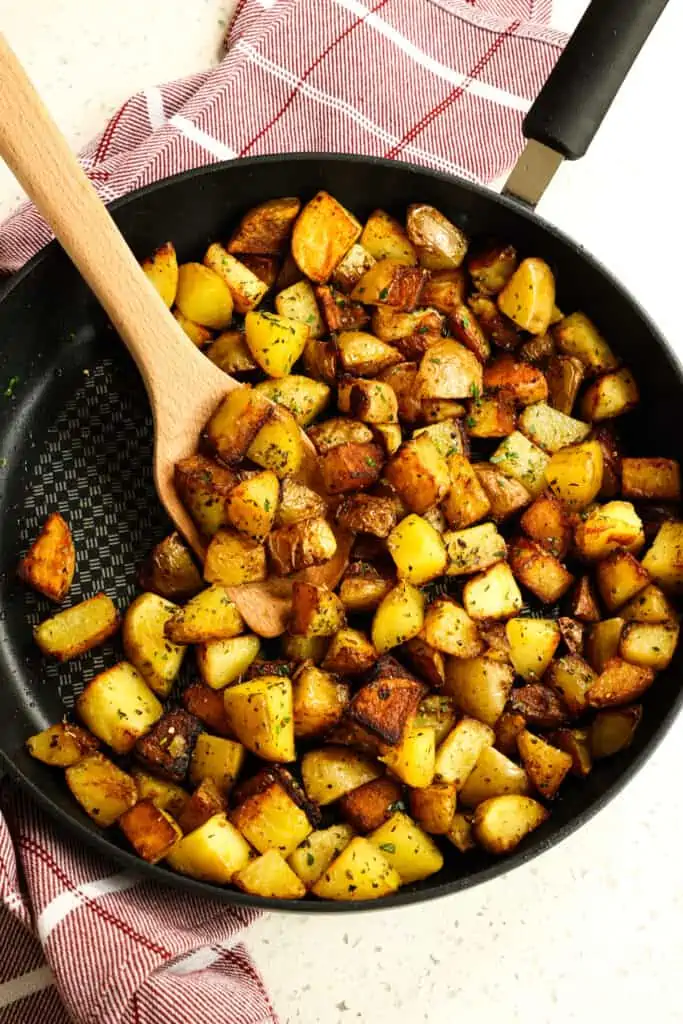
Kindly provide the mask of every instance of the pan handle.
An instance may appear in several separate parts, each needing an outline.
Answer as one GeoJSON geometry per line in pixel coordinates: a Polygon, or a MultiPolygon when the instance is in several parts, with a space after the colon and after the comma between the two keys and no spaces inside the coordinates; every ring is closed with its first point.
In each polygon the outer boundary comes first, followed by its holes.
{"type": "Polygon", "coordinates": [[[576,160],[584,155],[639,53],[667,4],[667,0],[593,0],[569,41],[523,123],[524,136],[530,141],[505,186],[505,192],[516,195],[532,205],[538,202],[546,186],[563,159],[576,160]]]}

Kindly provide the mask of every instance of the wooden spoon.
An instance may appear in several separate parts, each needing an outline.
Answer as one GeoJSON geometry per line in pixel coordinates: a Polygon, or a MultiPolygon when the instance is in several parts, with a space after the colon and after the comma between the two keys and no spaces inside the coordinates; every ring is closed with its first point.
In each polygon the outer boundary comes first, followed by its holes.
{"type": "MultiPolygon", "coordinates": [[[[5,38],[0,33],[0,154],[52,229],[57,239],[98,299],[134,359],[143,378],[153,414],[155,438],[154,477],[158,496],[171,519],[201,560],[205,547],[196,527],[180,501],[173,482],[175,463],[196,451],[201,430],[225,394],[241,384],[214,365],[192,343],[157,294],[43,104],[5,38]]],[[[250,629],[262,636],[276,636],[284,631],[290,608],[291,582],[273,580],[232,589],[232,595],[250,629]]],[[[342,536],[338,556],[316,570],[318,582],[335,587],[347,563],[350,540],[342,536]]],[[[305,454],[301,477],[309,482],[317,480],[317,462],[311,441],[303,434],[305,454]]]]}

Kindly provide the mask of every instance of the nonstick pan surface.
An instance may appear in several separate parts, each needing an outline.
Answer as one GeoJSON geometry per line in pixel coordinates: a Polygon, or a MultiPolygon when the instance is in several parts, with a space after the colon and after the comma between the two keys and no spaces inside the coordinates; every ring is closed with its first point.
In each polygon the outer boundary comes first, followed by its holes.
{"type": "MultiPolygon", "coordinates": [[[[597,763],[587,780],[567,782],[549,820],[509,857],[497,861],[481,852],[461,857],[449,845],[444,869],[427,880],[373,904],[266,900],[198,882],[141,861],[127,850],[115,829],[102,832],[80,811],[59,774],[29,757],[23,745],[28,735],[60,719],[93,674],[122,657],[119,641],[60,667],[45,663],[32,641],[31,628],[53,608],[16,580],[16,563],[48,513],[58,509],[72,525],[77,554],[77,573],[70,597],[73,603],[103,589],[123,608],[133,595],[136,567],[145,552],[170,529],[155,495],[151,472],[152,430],[146,396],[137,372],[92,295],[56,244],[51,244],[11,281],[0,301],[0,675],[3,698],[0,719],[0,761],[64,827],[129,868],[154,879],[228,903],[307,912],[330,912],[398,906],[455,892],[506,871],[551,847],[599,810],[650,755],[681,705],[681,653],[644,699],[645,714],[632,747],[613,759],[597,763]]],[[[200,258],[209,241],[226,235],[247,207],[276,195],[298,195],[305,201],[322,188],[332,193],[362,219],[379,203],[400,217],[411,201],[431,202],[472,236],[493,234],[516,245],[522,255],[541,255],[551,264],[558,281],[558,305],[565,310],[581,309],[594,319],[634,371],[643,392],[640,411],[627,419],[625,442],[629,452],[683,459],[679,422],[683,399],[683,375],[678,362],[651,321],[612,276],[577,245],[518,204],[470,184],[404,164],[349,156],[304,155],[268,157],[216,165],[178,176],[126,197],[111,207],[114,217],[139,258],[172,238],[181,261],[200,258]]]]}

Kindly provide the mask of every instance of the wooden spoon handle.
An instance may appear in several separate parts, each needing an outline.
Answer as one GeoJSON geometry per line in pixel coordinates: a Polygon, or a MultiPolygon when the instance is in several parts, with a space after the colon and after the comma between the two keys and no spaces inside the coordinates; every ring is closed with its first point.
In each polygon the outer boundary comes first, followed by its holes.
{"type": "MultiPolygon", "coordinates": [[[[156,404],[163,399],[164,390],[156,379],[161,370],[165,376],[178,374],[190,388],[194,374],[200,374],[205,365],[205,359],[188,338],[159,298],[38,95],[4,36],[0,32],[0,154],[50,226],[63,247],[102,305],[136,362],[143,377],[156,415],[156,404]],[[162,338],[164,359],[159,359],[162,338]]],[[[226,391],[232,383],[226,374],[226,391]]]]}

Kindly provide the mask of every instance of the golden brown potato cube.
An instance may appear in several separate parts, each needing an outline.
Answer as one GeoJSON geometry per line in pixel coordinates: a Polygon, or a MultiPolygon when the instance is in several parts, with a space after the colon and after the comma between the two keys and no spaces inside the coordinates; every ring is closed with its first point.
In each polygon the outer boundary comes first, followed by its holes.
{"type": "Polygon", "coordinates": [[[416,362],[401,362],[381,372],[379,379],[392,388],[397,401],[398,415],[401,422],[410,423],[416,423],[421,421],[423,417],[422,403],[419,396],[416,383],[418,370],[416,362]]]}
{"type": "Polygon", "coordinates": [[[657,533],[654,542],[642,561],[642,566],[649,574],[654,582],[658,584],[664,591],[676,594],[683,591],[683,522],[671,521],[662,524],[657,533]]]}
{"type": "Polygon", "coordinates": [[[390,498],[363,494],[355,494],[341,501],[337,509],[336,516],[337,522],[342,526],[354,532],[366,533],[379,538],[387,538],[397,523],[401,512],[396,501],[390,498]]]}
{"type": "Polygon", "coordinates": [[[267,255],[281,254],[286,248],[292,226],[299,213],[301,206],[300,199],[287,197],[269,200],[252,208],[243,216],[231,237],[227,247],[229,252],[239,254],[245,253],[267,255]]]}
{"type": "Polygon", "coordinates": [[[489,341],[478,320],[471,308],[463,303],[455,306],[448,314],[448,322],[452,334],[474,354],[481,363],[486,363],[491,354],[491,347],[489,341]]]}
{"type": "Polygon", "coordinates": [[[460,399],[480,396],[483,389],[483,368],[476,356],[460,343],[450,338],[444,338],[429,347],[421,360],[417,381],[418,393],[421,399],[460,399]]]}
{"type": "Polygon", "coordinates": [[[583,654],[585,624],[567,616],[560,616],[557,621],[564,642],[566,646],[571,654],[583,654]]]}
{"type": "Polygon", "coordinates": [[[324,318],[324,325],[329,333],[361,330],[370,320],[370,315],[365,307],[360,303],[352,301],[350,297],[327,285],[316,286],[315,294],[324,318]]]}
{"type": "Polygon", "coordinates": [[[214,536],[206,552],[204,571],[205,580],[210,583],[218,583],[226,587],[237,586],[245,583],[261,581],[267,579],[266,555],[265,546],[233,530],[221,529],[214,536]]]}
{"type": "Polygon", "coordinates": [[[155,776],[143,771],[136,766],[131,772],[135,783],[139,800],[150,800],[159,808],[169,813],[176,821],[182,813],[189,799],[187,792],[175,783],[155,776]]]}
{"type": "Polygon", "coordinates": [[[423,879],[440,870],[443,866],[444,859],[439,849],[431,839],[412,819],[398,810],[384,823],[374,830],[368,838],[383,854],[400,876],[402,884],[407,885],[423,879]]]}
{"type": "Polygon", "coordinates": [[[333,557],[337,550],[337,541],[334,532],[326,520],[321,518],[312,518],[273,530],[268,538],[268,552],[274,568],[279,575],[286,575],[309,567],[323,564],[333,557]]]}
{"type": "Polygon", "coordinates": [[[429,275],[424,269],[412,266],[407,266],[399,261],[389,258],[383,258],[375,263],[359,280],[351,293],[352,300],[369,305],[385,304],[399,310],[412,311],[418,303],[422,288],[429,275]]]}
{"type": "Polygon", "coordinates": [[[208,423],[206,429],[208,442],[223,461],[229,465],[238,465],[245,456],[249,447],[261,428],[273,416],[274,406],[262,395],[245,384],[229,392],[208,423]]]}
{"type": "Polygon", "coordinates": [[[279,499],[279,480],[273,472],[266,470],[255,474],[237,484],[231,491],[227,501],[227,518],[231,526],[257,541],[263,541],[272,529],[279,499]]]}
{"type": "Polygon", "coordinates": [[[216,814],[225,812],[227,808],[226,800],[212,777],[208,776],[201,781],[187,801],[177,820],[183,833],[189,833],[200,827],[216,814]]]}
{"type": "Polygon", "coordinates": [[[608,344],[594,325],[584,313],[576,312],[566,317],[556,324],[553,331],[554,337],[562,354],[577,357],[584,365],[588,374],[595,375],[617,368],[618,362],[608,344]]]}
{"type": "Polygon", "coordinates": [[[286,477],[281,483],[280,498],[275,517],[275,523],[277,527],[293,525],[304,520],[325,518],[326,506],[325,501],[318,494],[299,482],[286,477]]]}
{"type": "Polygon", "coordinates": [[[505,541],[493,523],[485,523],[465,529],[446,532],[443,537],[450,560],[446,572],[450,575],[461,575],[475,573],[486,569],[505,558],[507,551],[505,541]]]}
{"type": "Polygon", "coordinates": [[[176,297],[175,301],[179,311],[187,320],[206,328],[222,330],[231,323],[233,312],[233,296],[226,282],[211,268],[196,262],[189,262],[179,267],[176,297]]]}
{"type": "Polygon", "coordinates": [[[542,367],[546,365],[547,361],[554,355],[556,350],[554,338],[551,333],[529,337],[519,348],[519,356],[526,361],[539,365],[542,367]]]}
{"type": "Polygon", "coordinates": [[[587,699],[590,706],[597,708],[620,706],[638,699],[652,684],[655,678],[655,672],[652,668],[631,664],[619,657],[613,657],[606,664],[601,673],[588,692],[587,699]]]}
{"type": "Polygon", "coordinates": [[[376,209],[369,217],[363,229],[360,240],[361,244],[371,255],[377,261],[388,257],[408,266],[414,266],[417,262],[417,256],[414,248],[401,224],[393,217],[381,209],[376,209]]]}
{"type": "Polygon", "coordinates": [[[64,600],[71,586],[75,570],[75,551],[69,526],[59,513],[51,513],[45,521],[40,533],[19,564],[18,573],[20,579],[49,599],[59,603],[64,600]]]}
{"type": "Polygon", "coordinates": [[[355,243],[337,265],[332,275],[332,281],[344,293],[349,293],[367,270],[374,264],[375,259],[367,249],[361,243],[355,243]]]}
{"type": "Polygon", "coordinates": [[[548,738],[555,748],[562,750],[570,756],[572,762],[571,773],[581,778],[585,778],[592,769],[592,759],[589,738],[589,730],[561,728],[550,734],[548,738]]]}
{"type": "Polygon", "coordinates": [[[154,593],[168,600],[187,600],[199,592],[203,586],[201,576],[189,550],[176,531],[155,546],[140,567],[138,575],[138,584],[142,590],[154,593]]]}
{"type": "Polygon", "coordinates": [[[377,899],[397,891],[401,884],[401,878],[397,871],[391,867],[384,855],[371,843],[363,837],[355,837],[335,860],[334,859],[312,888],[314,894],[324,899],[358,901],[377,899]]]}
{"type": "Polygon", "coordinates": [[[330,385],[335,383],[338,364],[338,353],[336,340],[325,341],[318,339],[309,338],[306,342],[302,356],[303,365],[306,373],[310,378],[322,381],[330,385]]]}
{"type": "Polygon", "coordinates": [[[76,707],[78,715],[91,732],[119,754],[125,754],[131,751],[137,739],[145,734],[163,714],[163,707],[137,670],[127,662],[121,662],[94,677],[87,685],[77,700],[76,707]]]}
{"type": "Polygon", "coordinates": [[[555,300],[555,281],[550,267],[542,259],[531,257],[523,260],[510,277],[498,295],[498,306],[501,312],[524,330],[536,335],[546,334],[552,318],[555,300]]]}
{"type": "Polygon", "coordinates": [[[409,206],[407,215],[406,228],[409,239],[416,248],[420,264],[430,270],[442,270],[457,269],[462,263],[467,252],[468,241],[464,233],[433,206],[421,203],[416,203],[409,206]]]}
{"type": "Polygon", "coordinates": [[[358,241],[362,229],[355,217],[327,192],[321,191],[303,207],[294,225],[291,241],[292,255],[302,273],[316,283],[325,283],[353,244],[358,241]]]}
{"type": "Polygon", "coordinates": [[[342,796],[339,802],[339,812],[355,831],[364,834],[379,828],[391,815],[402,796],[402,787],[398,782],[386,775],[364,784],[342,796]]]}
{"type": "Polygon", "coordinates": [[[251,851],[248,844],[238,831],[228,820],[224,813],[219,813],[178,841],[169,852],[167,859],[168,866],[178,872],[200,880],[217,884],[228,884],[239,871],[249,862],[251,851]]]}
{"type": "Polygon", "coordinates": [[[546,468],[546,477],[549,489],[570,512],[579,512],[592,503],[601,490],[604,473],[604,465],[602,449],[599,443],[594,440],[575,445],[571,445],[553,454],[546,468]]]}
{"type": "Polygon", "coordinates": [[[481,574],[467,581],[463,589],[463,604],[468,615],[474,619],[507,619],[518,613],[523,605],[523,599],[510,568],[506,562],[499,562],[481,574]]]}
{"type": "Polygon", "coordinates": [[[307,431],[309,437],[319,454],[324,455],[339,446],[350,443],[364,445],[372,441],[373,437],[372,430],[365,424],[353,419],[345,417],[333,417],[315,425],[307,431]]]}
{"type": "Polygon", "coordinates": [[[619,655],[629,663],[654,669],[659,671],[668,667],[675,653],[679,632],[678,624],[674,623],[653,624],[633,622],[626,625],[621,634],[619,646],[619,655]]]}
{"type": "Polygon", "coordinates": [[[550,406],[567,415],[571,415],[578,393],[586,371],[584,364],[577,357],[565,355],[558,355],[551,358],[546,371],[546,376],[548,395],[548,402],[550,406]]]}
{"type": "Polygon", "coordinates": [[[377,674],[375,678],[360,688],[352,698],[348,713],[349,718],[377,735],[388,744],[395,745],[399,743],[409,722],[414,718],[420,702],[426,693],[426,686],[404,669],[404,675],[391,676],[383,674],[381,661],[375,669],[377,674]]]}
{"type": "Polygon", "coordinates": [[[432,728],[417,725],[415,720],[408,723],[400,743],[394,746],[385,746],[379,760],[388,767],[395,776],[408,786],[416,788],[422,788],[432,783],[434,777],[435,755],[435,734],[432,728]]]}
{"type": "Polygon", "coordinates": [[[141,800],[119,817],[119,824],[124,834],[139,856],[149,863],[155,864],[166,856],[172,847],[182,836],[181,829],[169,814],[159,808],[150,800],[141,800]]]}
{"type": "Polygon", "coordinates": [[[435,766],[435,778],[453,785],[456,792],[461,789],[477,763],[484,748],[493,744],[495,737],[493,730],[482,722],[465,715],[443,740],[437,750],[435,766]]]}
{"type": "Polygon", "coordinates": [[[92,819],[101,827],[109,827],[126,811],[135,804],[138,798],[136,786],[133,779],[102,754],[95,752],[87,755],[74,764],[67,767],[65,771],[66,782],[74,797],[92,819]]]}
{"type": "Polygon", "coordinates": [[[486,656],[480,656],[470,659],[448,658],[446,665],[446,680],[444,689],[453,699],[456,707],[463,713],[493,728],[504,709],[514,681],[514,671],[510,665],[486,656]]]}
{"type": "Polygon", "coordinates": [[[293,681],[293,705],[294,733],[297,738],[322,735],[340,721],[349,700],[349,686],[339,681],[327,671],[318,668],[311,664],[303,663],[295,675],[293,681]]]}
{"type": "Polygon", "coordinates": [[[589,576],[585,575],[578,580],[569,598],[568,610],[571,616],[585,623],[599,622],[601,615],[593,585],[589,576]]]}
{"type": "MultiPolygon", "coordinates": [[[[403,645],[400,653],[417,674],[432,686],[440,687],[445,679],[445,663],[442,653],[429,645],[426,641],[417,635],[403,645]]],[[[426,724],[422,721],[417,724],[426,724]]]]}
{"type": "Polygon", "coordinates": [[[518,618],[506,622],[506,634],[509,644],[509,656],[516,673],[527,681],[535,681],[541,677],[552,660],[561,638],[559,625],[552,620],[536,618],[518,618]]]}
{"type": "Polygon", "coordinates": [[[549,813],[538,801],[523,795],[509,794],[492,798],[483,802],[476,808],[473,825],[473,833],[476,840],[489,854],[506,854],[512,852],[527,835],[542,824],[547,818],[549,813]]]}
{"type": "Polygon", "coordinates": [[[398,350],[380,339],[369,333],[358,330],[346,330],[339,334],[337,341],[339,360],[345,372],[357,377],[368,376],[375,376],[384,370],[402,361],[402,356],[398,350]]]}
{"type": "Polygon", "coordinates": [[[245,635],[224,639],[209,640],[198,645],[196,649],[197,667],[204,682],[214,689],[221,689],[241,677],[250,667],[260,650],[260,637],[252,635],[245,635]]]}
{"type": "Polygon", "coordinates": [[[352,828],[346,824],[335,824],[328,828],[316,830],[307,837],[288,858],[288,863],[302,881],[307,888],[312,887],[325,871],[329,865],[342,851],[351,840],[354,834],[352,828]]]}
{"type": "Polygon", "coordinates": [[[510,547],[509,558],[512,571],[517,580],[545,604],[553,604],[565,594],[575,579],[556,558],[532,540],[520,536],[510,547]]]}
{"type": "Polygon", "coordinates": [[[596,581],[598,590],[603,603],[609,612],[612,612],[643,590],[650,581],[649,575],[633,555],[625,551],[616,551],[598,563],[596,569],[596,581]]]}
{"type": "Polygon", "coordinates": [[[125,613],[122,632],[123,648],[128,660],[144,678],[148,686],[162,699],[168,697],[181,667],[186,650],[185,646],[173,642],[166,637],[165,627],[177,610],[177,606],[156,594],[147,592],[140,595],[134,600],[125,613]]]}
{"type": "MultiPolygon", "coordinates": [[[[414,724],[416,728],[426,727],[432,729],[434,733],[434,741],[437,746],[444,740],[455,724],[456,716],[453,702],[450,697],[439,694],[430,694],[420,702],[414,724]]],[[[442,676],[438,685],[443,683],[445,676],[442,676]]]]}
{"type": "Polygon", "coordinates": [[[524,485],[490,463],[477,463],[474,468],[478,479],[488,499],[490,508],[489,514],[494,521],[501,522],[515,514],[531,502],[531,495],[524,485]]]}
{"type": "Polygon", "coordinates": [[[467,411],[463,403],[450,399],[421,399],[421,405],[423,418],[428,424],[437,423],[445,419],[461,419],[465,417],[467,411]]]}
{"type": "Polygon", "coordinates": [[[550,459],[541,449],[531,442],[519,431],[514,430],[504,439],[490,458],[490,462],[501,469],[508,477],[520,483],[533,498],[537,498],[546,487],[546,470],[550,459]]]}
{"type": "Polygon", "coordinates": [[[295,760],[292,684],[290,678],[266,675],[227,687],[223,692],[226,712],[231,731],[246,747],[266,761],[287,762],[295,760]]]}
{"type": "Polygon", "coordinates": [[[425,615],[423,630],[423,637],[427,644],[439,651],[462,658],[475,657],[483,652],[485,646],[479,634],[477,626],[467,613],[455,600],[446,597],[437,599],[430,604],[425,615]]]}
{"type": "Polygon", "coordinates": [[[189,338],[197,347],[201,347],[211,342],[214,336],[212,331],[206,327],[196,323],[184,315],[178,308],[174,308],[172,312],[175,319],[189,338]]]}
{"type": "Polygon", "coordinates": [[[292,615],[289,625],[289,632],[295,635],[318,636],[331,636],[343,626],[345,619],[344,608],[338,596],[328,589],[297,580],[293,583],[292,594],[292,615]]]}
{"type": "Polygon", "coordinates": [[[216,273],[227,286],[232,296],[234,310],[239,313],[245,313],[255,308],[260,302],[268,289],[267,284],[245,265],[228,252],[219,243],[214,243],[209,246],[204,256],[204,264],[216,273]]]}
{"type": "Polygon", "coordinates": [[[174,303],[178,281],[178,264],[175,249],[172,242],[166,242],[155,250],[152,256],[142,261],[141,266],[145,274],[160,296],[166,307],[170,309],[174,303]]]}
{"type": "MultiPolygon", "coordinates": [[[[645,540],[642,521],[631,503],[622,501],[612,501],[594,508],[590,512],[578,525],[575,532],[575,543],[582,557],[591,560],[602,559],[621,548],[631,552],[637,552],[643,545],[645,540]]],[[[643,562],[644,567],[650,572],[647,562],[650,552],[643,562]]]]}
{"type": "Polygon", "coordinates": [[[495,747],[507,757],[517,756],[517,737],[526,727],[526,718],[518,712],[504,711],[496,723],[495,734],[495,747]]]}
{"type": "Polygon", "coordinates": [[[569,722],[571,717],[568,709],[564,701],[557,692],[543,682],[532,682],[512,690],[507,707],[508,711],[515,715],[521,715],[524,719],[526,724],[535,728],[544,729],[561,727],[569,722]]]}
{"type": "Polygon", "coordinates": [[[590,664],[576,654],[570,654],[553,661],[545,675],[544,682],[552,687],[561,697],[568,710],[574,715],[581,715],[587,709],[587,694],[597,677],[590,664]]]}
{"type": "Polygon", "coordinates": [[[517,764],[489,744],[482,749],[476,764],[459,793],[459,802],[461,806],[471,808],[493,797],[510,794],[527,794],[530,790],[530,782],[525,769],[517,764]]]}
{"type": "Polygon", "coordinates": [[[496,295],[501,291],[516,269],[518,262],[517,253],[513,246],[495,243],[480,249],[468,257],[467,268],[477,291],[487,295],[496,295]]]}
{"type": "Polygon", "coordinates": [[[183,608],[176,609],[164,625],[164,632],[167,638],[177,644],[203,643],[212,640],[220,640],[238,636],[244,629],[244,621],[237,607],[232,601],[226,588],[216,584],[208,587],[189,601],[183,608]]]}
{"type": "Polygon", "coordinates": [[[232,471],[201,455],[195,455],[182,460],[176,464],[174,471],[174,482],[181,499],[201,533],[207,538],[211,538],[220,527],[228,525],[227,511],[229,494],[237,481],[232,471]]]}
{"type": "Polygon", "coordinates": [[[544,374],[536,367],[526,362],[518,361],[513,357],[508,355],[504,355],[497,358],[485,367],[483,379],[485,390],[495,392],[503,391],[513,396],[515,402],[525,406],[538,402],[544,402],[548,396],[548,385],[544,374]]]}
{"type": "Polygon", "coordinates": [[[517,738],[519,753],[524,767],[534,787],[544,798],[551,800],[555,797],[561,785],[572,766],[572,759],[570,755],[535,736],[526,729],[517,738]]]}
{"type": "Polygon", "coordinates": [[[374,611],[383,599],[394,586],[395,580],[382,574],[373,566],[364,562],[353,562],[349,567],[341,583],[339,595],[347,612],[367,612],[374,611]]]}
{"type": "Polygon", "coordinates": [[[138,739],[134,749],[135,757],[143,766],[154,774],[174,782],[180,782],[185,778],[196,741],[201,729],[201,724],[197,718],[185,710],[177,708],[165,713],[146,735],[138,739]]]}
{"type": "Polygon", "coordinates": [[[521,518],[520,525],[529,538],[538,544],[552,555],[560,559],[566,556],[572,537],[572,528],[570,520],[561,503],[551,494],[546,493],[541,495],[526,509],[521,518]]]}
{"type": "Polygon", "coordinates": [[[100,593],[89,599],[59,613],[44,621],[34,628],[34,638],[43,653],[63,662],[78,656],[105,642],[118,630],[120,619],[116,607],[107,595],[100,593]]]}
{"type": "Polygon", "coordinates": [[[443,541],[437,529],[423,517],[410,513],[391,532],[387,540],[387,547],[396,565],[399,579],[405,579],[416,586],[420,586],[441,575],[445,572],[447,561],[447,552],[443,541]]]}
{"type": "Polygon", "coordinates": [[[456,812],[451,822],[447,837],[453,844],[460,853],[466,853],[475,849],[477,845],[474,839],[472,828],[473,814],[456,812]]]}
{"type": "Polygon", "coordinates": [[[384,453],[379,444],[347,442],[335,446],[319,456],[319,469],[328,494],[339,494],[365,489],[373,485],[380,478],[384,464],[384,453]]]}
{"type": "Polygon", "coordinates": [[[469,435],[473,437],[484,438],[501,438],[506,437],[514,431],[516,426],[516,413],[513,397],[504,391],[494,395],[488,395],[470,402],[469,413],[466,421],[469,435]]]}
{"type": "Polygon", "coordinates": [[[252,860],[234,876],[233,882],[235,886],[245,892],[262,897],[284,899],[301,899],[306,893],[306,886],[286,862],[280,853],[275,850],[270,850],[260,856],[252,860]]]}
{"type": "Polygon", "coordinates": [[[321,315],[316,296],[316,292],[308,281],[302,280],[277,293],[274,301],[276,312],[282,317],[303,323],[308,327],[308,337],[318,338],[327,333],[326,326],[321,315]]]}
{"type": "Polygon", "coordinates": [[[669,501],[679,501],[681,497],[680,466],[676,460],[656,458],[623,458],[621,464],[622,493],[625,498],[669,501]]]}
{"type": "Polygon", "coordinates": [[[378,305],[372,312],[372,331],[382,340],[391,343],[407,340],[418,349],[421,355],[429,345],[440,339],[444,322],[443,316],[433,308],[420,308],[410,312],[401,311],[387,305],[378,305]]]}
{"type": "Polygon", "coordinates": [[[243,765],[246,753],[243,745],[230,739],[210,735],[206,733],[200,733],[196,741],[190,762],[189,777],[192,784],[197,785],[207,778],[211,778],[221,793],[227,794],[234,784],[243,765]]]}
{"type": "Polygon", "coordinates": [[[420,437],[427,437],[432,441],[440,455],[446,459],[454,454],[467,454],[468,448],[468,441],[462,425],[457,418],[448,418],[413,431],[413,439],[420,437]]]}
{"type": "Polygon", "coordinates": [[[308,798],[321,806],[329,804],[362,785],[379,777],[383,773],[375,761],[344,746],[328,745],[309,751],[302,756],[301,769],[303,784],[308,798]]]}
{"type": "Polygon", "coordinates": [[[97,750],[99,746],[99,741],[85,730],[74,724],[62,722],[45,729],[27,739],[26,744],[28,750],[32,757],[48,765],[58,767],[68,767],[76,763],[83,757],[97,750]]]}
{"type": "Polygon", "coordinates": [[[443,314],[448,314],[465,301],[466,289],[466,279],[462,268],[434,271],[423,287],[421,295],[421,300],[426,307],[430,307],[443,314]]]}
{"type": "Polygon", "coordinates": [[[595,759],[608,757],[620,752],[629,746],[642,717],[642,705],[633,705],[629,707],[617,708],[598,712],[588,731],[590,752],[595,759]]]}
{"type": "Polygon", "coordinates": [[[190,713],[194,715],[214,734],[224,736],[233,736],[232,731],[226,714],[222,691],[216,691],[200,682],[192,684],[183,691],[182,697],[183,705],[190,713]]]}
{"type": "Polygon", "coordinates": [[[596,422],[614,418],[632,410],[639,403],[639,391],[635,380],[630,370],[624,368],[603,375],[592,382],[584,393],[581,402],[581,414],[585,419],[596,422]]]}
{"type": "Polygon", "coordinates": [[[268,289],[272,288],[278,278],[280,270],[280,263],[276,257],[247,254],[240,255],[240,262],[258,277],[266,285],[268,289]]]}
{"type": "MultiPolygon", "coordinates": [[[[499,348],[505,351],[514,351],[520,343],[521,336],[515,324],[500,312],[494,299],[476,293],[467,298],[467,304],[477,318],[484,335],[499,348]]],[[[425,293],[423,289],[423,297],[425,293]]]]}
{"type": "Polygon", "coordinates": [[[457,529],[469,526],[489,513],[491,506],[487,495],[473,466],[463,455],[453,454],[447,459],[450,478],[450,488],[442,504],[443,511],[449,524],[457,529]]]}
{"type": "Polygon", "coordinates": [[[423,626],[425,598],[421,591],[407,581],[403,580],[397,583],[385,596],[377,608],[372,622],[371,639],[376,650],[381,654],[392,648],[408,641],[419,634],[423,626]]]}
{"type": "Polygon", "coordinates": [[[414,513],[420,514],[439,502],[446,494],[451,486],[447,463],[430,438],[423,434],[411,440],[405,442],[385,467],[385,476],[393,486],[401,499],[414,513]]]}
{"type": "Polygon", "coordinates": [[[654,623],[677,622],[677,613],[662,591],[654,585],[650,584],[624,606],[620,610],[620,615],[624,620],[648,623],[654,623]]]}
{"type": "Polygon", "coordinates": [[[342,628],[333,636],[322,663],[322,667],[326,670],[344,675],[358,675],[371,669],[377,659],[378,655],[374,647],[365,634],[357,629],[342,628]]]}
{"type": "Polygon", "coordinates": [[[396,395],[390,385],[379,381],[358,380],[351,384],[349,391],[349,413],[362,422],[373,424],[378,424],[398,422],[398,404],[396,395]]]}
{"type": "Polygon", "coordinates": [[[616,617],[598,622],[592,626],[586,639],[585,650],[587,660],[596,672],[601,673],[609,661],[617,655],[621,635],[624,625],[624,619],[616,617]]]}
{"type": "Polygon", "coordinates": [[[409,799],[410,811],[417,824],[427,833],[442,835],[448,834],[454,816],[457,800],[455,784],[441,781],[437,781],[422,789],[411,789],[409,799]]]}
{"type": "Polygon", "coordinates": [[[519,416],[519,429],[530,440],[548,453],[552,454],[569,445],[583,441],[590,432],[590,424],[581,421],[568,416],[544,402],[538,402],[525,408],[519,416]]]}

